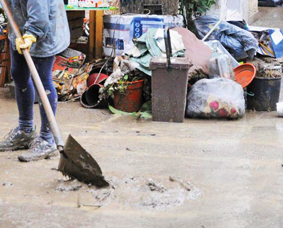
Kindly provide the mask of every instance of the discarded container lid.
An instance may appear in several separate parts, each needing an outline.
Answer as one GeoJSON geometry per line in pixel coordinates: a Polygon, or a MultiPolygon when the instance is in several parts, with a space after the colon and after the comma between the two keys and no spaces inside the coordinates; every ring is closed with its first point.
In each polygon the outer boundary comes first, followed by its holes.
{"type": "Polygon", "coordinates": [[[235,81],[240,84],[241,84],[243,88],[244,88],[250,84],[253,80],[256,74],[256,69],[254,65],[249,63],[245,63],[241,65],[240,65],[235,68],[234,69],[235,77],[235,81]]]}

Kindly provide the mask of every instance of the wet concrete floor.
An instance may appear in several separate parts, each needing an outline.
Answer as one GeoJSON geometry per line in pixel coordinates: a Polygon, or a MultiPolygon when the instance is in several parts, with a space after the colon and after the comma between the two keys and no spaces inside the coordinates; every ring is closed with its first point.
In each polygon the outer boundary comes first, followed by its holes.
{"type": "MultiPolygon", "coordinates": [[[[106,178],[111,184],[113,188],[100,190],[75,182],[67,183],[60,173],[54,170],[58,165],[59,157],[49,160],[27,163],[18,162],[17,157],[23,151],[0,153],[0,227],[111,227],[163,227],[222,228],[255,227],[259,228],[274,227],[283,227],[283,147],[283,119],[277,117],[275,112],[248,112],[243,119],[236,121],[200,120],[186,119],[184,123],[159,123],[148,120],[141,120],[110,114],[108,110],[88,110],[81,107],[79,103],[60,103],[57,118],[65,140],[70,132],[92,155],[100,165],[106,178]],[[169,181],[169,176],[180,178],[190,186],[191,191],[187,191],[180,183],[169,181]]],[[[17,109],[15,100],[5,98],[0,94],[0,137],[4,136],[17,122],[17,109]]],[[[35,112],[36,124],[39,129],[39,114],[37,106],[35,112]]]]}
{"type": "Polygon", "coordinates": [[[272,28],[280,28],[283,32],[283,22],[282,24],[283,18],[283,7],[259,7],[259,14],[258,18],[260,18],[253,24],[251,25],[256,26],[258,26],[272,28]]]}

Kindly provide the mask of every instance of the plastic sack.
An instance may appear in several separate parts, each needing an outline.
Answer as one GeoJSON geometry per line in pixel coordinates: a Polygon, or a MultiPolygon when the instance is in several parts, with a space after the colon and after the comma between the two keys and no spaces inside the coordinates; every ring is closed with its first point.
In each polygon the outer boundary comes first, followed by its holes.
{"type": "MultiPolygon", "coordinates": [[[[251,33],[227,22],[222,21],[218,26],[212,33],[208,38],[208,40],[219,40],[222,45],[227,49],[236,60],[239,60],[247,58],[253,59],[257,51],[258,47],[258,42],[251,33]]],[[[195,24],[199,35],[202,39],[219,20],[219,18],[215,16],[201,16],[195,19],[195,24]]]]}
{"type": "Polygon", "coordinates": [[[209,46],[212,51],[217,47],[217,52],[224,53],[224,54],[228,55],[231,60],[233,68],[235,68],[240,65],[232,55],[231,57],[231,55],[223,46],[220,42],[216,40],[211,40],[213,41],[208,41],[204,43],[209,46]]]}
{"type": "Polygon", "coordinates": [[[245,114],[245,103],[244,92],[241,86],[237,83],[232,80],[223,78],[217,78],[215,79],[204,79],[200,80],[193,85],[188,95],[187,100],[187,105],[186,116],[193,118],[218,118],[237,119],[241,117],[245,114]]]}
{"type": "Polygon", "coordinates": [[[235,80],[235,75],[233,69],[232,62],[228,55],[221,52],[218,52],[218,43],[214,43],[213,46],[213,54],[209,61],[208,68],[208,72],[209,78],[225,78],[235,80]]]}

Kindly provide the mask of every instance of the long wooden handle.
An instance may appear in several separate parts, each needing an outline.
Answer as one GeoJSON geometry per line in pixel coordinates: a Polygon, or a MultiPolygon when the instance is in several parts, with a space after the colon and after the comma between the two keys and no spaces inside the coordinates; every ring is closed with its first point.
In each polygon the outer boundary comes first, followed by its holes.
{"type": "MultiPolygon", "coordinates": [[[[34,63],[28,50],[27,49],[23,49],[22,51],[25,58],[28,66],[30,70],[33,80],[38,92],[45,111],[52,131],[54,136],[55,141],[57,146],[60,151],[63,151],[64,147],[64,143],[57,123],[52,109],[45,90],[43,86],[39,75],[34,63]]],[[[0,0],[0,1],[9,21],[12,28],[17,38],[21,38],[24,43],[22,36],[18,27],[12,15],[8,6],[5,1],[6,0],[0,0]]]]}

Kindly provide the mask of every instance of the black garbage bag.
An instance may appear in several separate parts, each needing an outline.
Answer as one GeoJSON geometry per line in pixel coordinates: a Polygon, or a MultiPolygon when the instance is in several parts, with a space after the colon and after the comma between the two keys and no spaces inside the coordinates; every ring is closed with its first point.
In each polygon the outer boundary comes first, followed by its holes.
{"type": "MultiPolygon", "coordinates": [[[[218,26],[208,38],[207,40],[219,40],[223,46],[227,49],[236,60],[241,60],[247,58],[253,59],[258,49],[258,42],[255,38],[252,33],[229,23],[222,21],[218,26]]],[[[209,16],[205,15],[199,17],[195,19],[195,25],[198,31],[200,38],[203,38],[219,20],[219,18],[215,16],[209,16]]]]}
{"type": "Polygon", "coordinates": [[[283,1],[281,0],[259,0],[258,2],[258,6],[264,6],[271,7],[275,7],[283,4],[283,1]]]}

